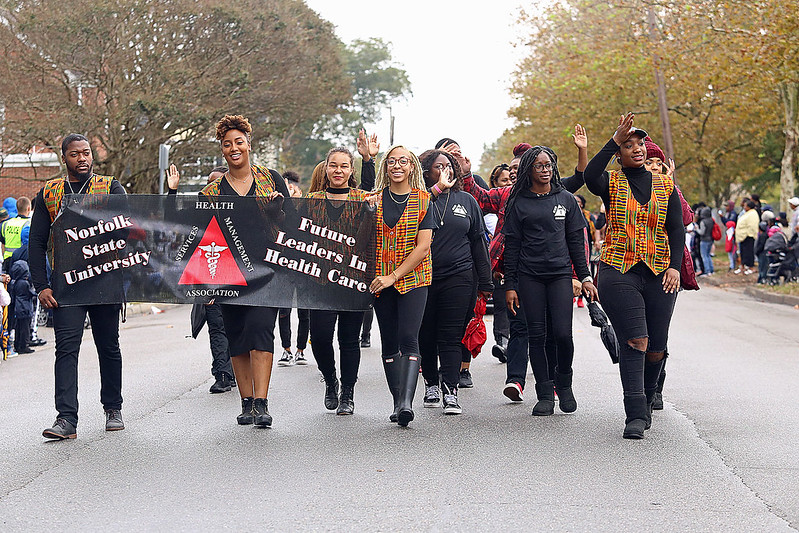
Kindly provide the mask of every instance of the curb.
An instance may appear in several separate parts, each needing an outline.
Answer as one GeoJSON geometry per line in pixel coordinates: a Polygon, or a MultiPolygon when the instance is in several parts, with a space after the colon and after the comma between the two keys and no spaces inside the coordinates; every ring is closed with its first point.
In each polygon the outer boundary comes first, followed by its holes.
{"type": "Polygon", "coordinates": [[[765,302],[787,305],[794,306],[799,306],[799,296],[779,294],[752,287],[746,287],[743,291],[746,295],[765,302]]]}
{"type": "Polygon", "coordinates": [[[126,304],[126,316],[133,316],[147,315],[158,314],[153,311],[153,306],[162,312],[177,307],[182,304],[154,303],[140,302],[130,303],[130,302],[126,304]]]}

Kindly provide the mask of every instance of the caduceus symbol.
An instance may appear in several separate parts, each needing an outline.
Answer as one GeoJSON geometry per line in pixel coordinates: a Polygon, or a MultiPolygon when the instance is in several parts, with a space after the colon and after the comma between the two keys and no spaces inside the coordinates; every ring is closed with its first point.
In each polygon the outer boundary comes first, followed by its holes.
{"type": "Polygon", "coordinates": [[[218,246],[213,240],[209,246],[199,246],[197,247],[205,252],[204,257],[206,258],[211,278],[215,278],[218,261],[221,256],[220,252],[221,252],[229,248],[225,246],[218,246]]]}

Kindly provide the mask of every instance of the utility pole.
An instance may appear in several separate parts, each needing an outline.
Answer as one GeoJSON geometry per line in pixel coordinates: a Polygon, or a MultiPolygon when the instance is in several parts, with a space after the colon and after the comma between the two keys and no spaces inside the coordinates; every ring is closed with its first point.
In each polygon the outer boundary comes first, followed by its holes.
{"type": "Polygon", "coordinates": [[[394,145],[394,132],[395,118],[393,114],[393,108],[390,104],[389,108],[390,114],[390,128],[389,145],[392,146],[394,145]]]}
{"type": "MultiPolygon", "coordinates": [[[[674,159],[674,149],[667,102],[666,91],[662,72],[659,67],[659,58],[655,53],[653,58],[658,99],[658,106],[662,126],[663,134],[662,144],[667,158],[674,159]]],[[[651,7],[648,10],[648,24],[650,40],[656,45],[658,41],[657,36],[657,27],[655,14],[651,7]]]]}
{"type": "Polygon", "coordinates": [[[166,172],[169,166],[169,146],[165,144],[159,144],[159,194],[164,194],[164,187],[166,172]]]}

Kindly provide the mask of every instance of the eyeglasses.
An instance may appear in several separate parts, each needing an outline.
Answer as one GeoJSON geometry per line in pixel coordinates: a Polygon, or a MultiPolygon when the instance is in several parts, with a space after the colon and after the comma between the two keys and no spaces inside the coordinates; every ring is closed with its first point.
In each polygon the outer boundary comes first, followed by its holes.
{"type": "Polygon", "coordinates": [[[439,171],[439,172],[445,169],[446,168],[452,169],[452,165],[450,163],[444,164],[439,163],[434,165],[433,165],[432,169],[433,168],[439,171]]]}
{"type": "Polygon", "coordinates": [[[398,164],[402,167],[406,166],[410,163],[410,159],[406,157],[402,157],[398,159],[395,158],[391,158],[387,160],[387,166],[389,167],[393,167],[397,165],[398,164]]]}
{"type": "Polygon", "coordinates": [[[552,163],[534,163],[533,168],[537,171],[549,170],[553,170],[554,167],[552,163]]]}

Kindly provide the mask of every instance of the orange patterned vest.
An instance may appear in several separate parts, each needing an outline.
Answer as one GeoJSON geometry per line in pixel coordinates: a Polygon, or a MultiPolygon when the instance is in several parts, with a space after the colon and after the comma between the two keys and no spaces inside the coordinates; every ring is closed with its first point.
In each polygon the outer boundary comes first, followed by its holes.
{"type": "MultiPolygon", "coordinates": [[[[51,223],[53,222],[60,210],[67,178],[56,178],[51,180],[47,181],[42,191],[45,204],[50,216],[51,223]]],[[[90,177],[84,194],[109,194],[111,185],[114,178],[110,176],[94,175],[90,177]]]]}
{"type": "MultiPolygon", "coordinates": [[[[412,189],[404,211],[396,225],[392,228],[388,227],[383,220],[383,194],[379,197],[377,207],[377,228],[376,237],[377,251],[376,276],[388,276],[399,267],[416,246],[416,239],[420,224],[429,208],[430,196],[426,191],[412,189]]],[[[398,280],[394,286],[401,295],[415,288],[430,285],[432,280],[432,271],[431,252],[428,252],[420,264],[413,270],[398,280]]]]}
{"type": "Polygon", "coordinates": [[[673,180],[662,174],[652,174],[652,192],[649,202],[644,205],[639,204],[633,195],[627,179],[623,172],[614,170],[609,173],[609,190],[611,204],[607,213],[608,229],[601,253],[600,260],[623,273],[639,262],[644,262],[655,274],[659,274],[668,268],[670,263],[670,252],[668,238],[665,228],[668,200],[674,188],[673,180]]]}

